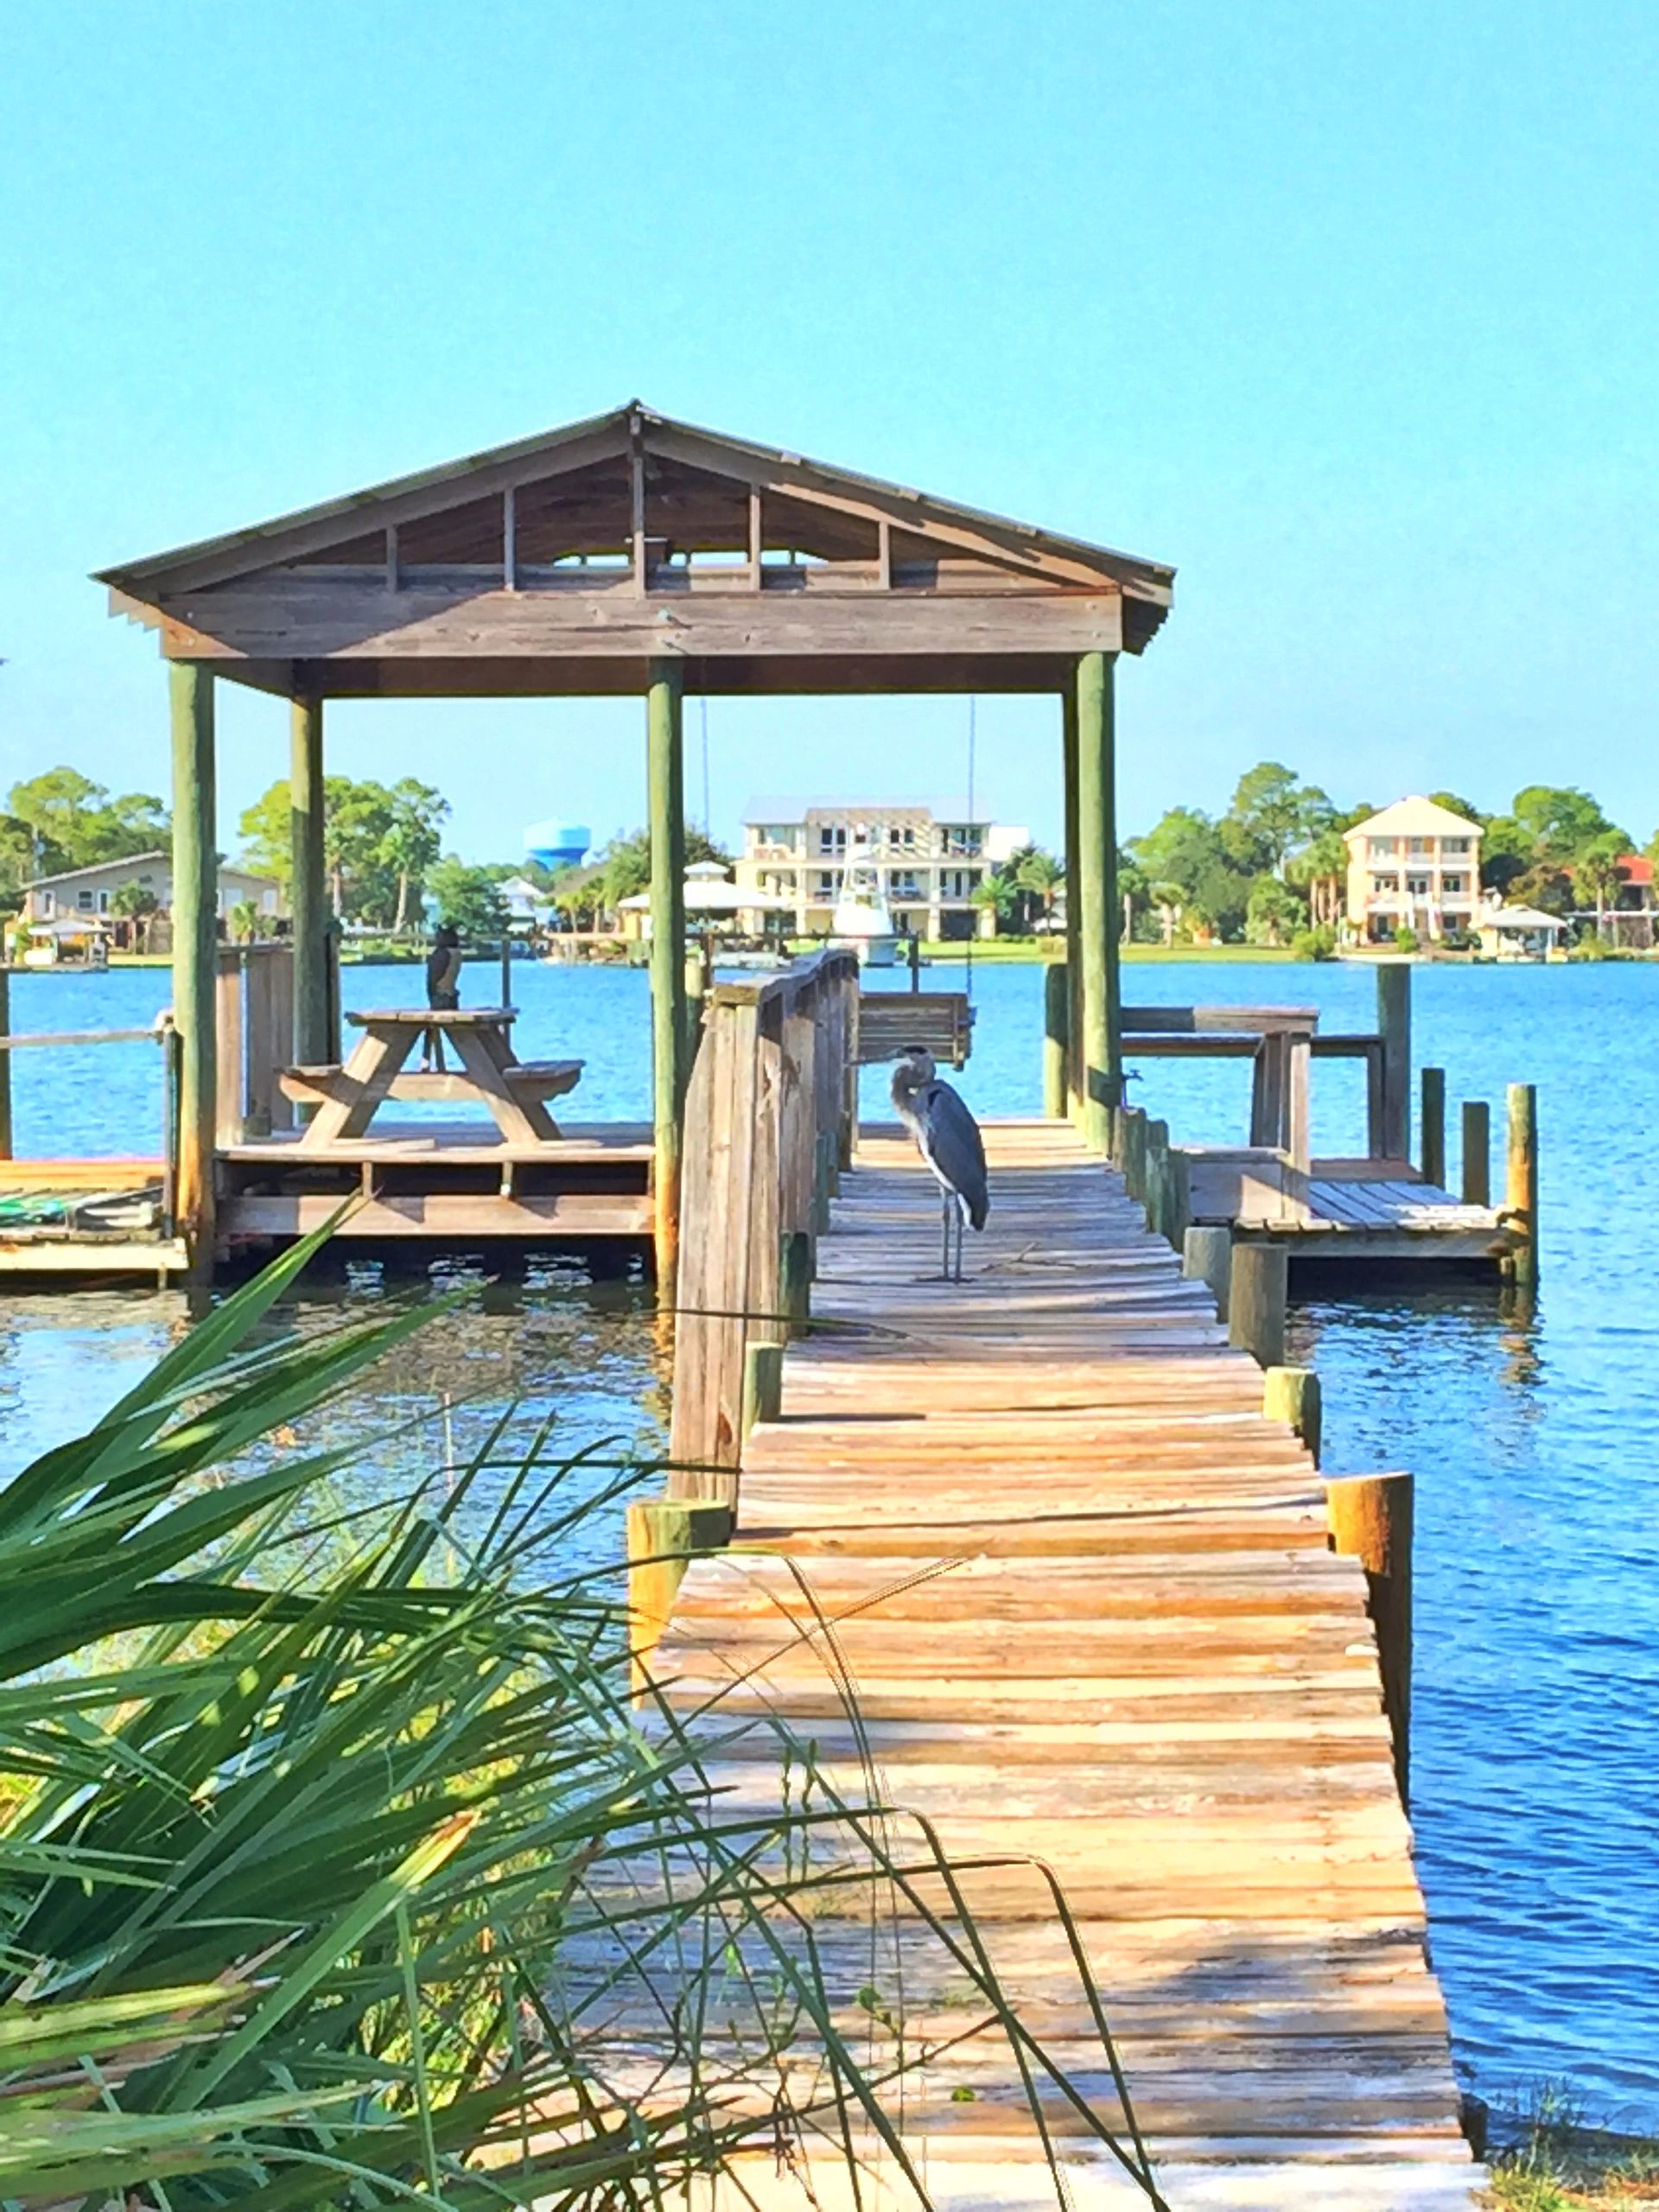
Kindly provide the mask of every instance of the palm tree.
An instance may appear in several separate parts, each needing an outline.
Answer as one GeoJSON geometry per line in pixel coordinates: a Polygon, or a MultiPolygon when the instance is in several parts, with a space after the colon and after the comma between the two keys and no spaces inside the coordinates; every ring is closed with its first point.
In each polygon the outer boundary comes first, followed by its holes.
{"type": "Polygon", "coordinates": [[[1147,894],[1159,912],[1163,933],[1163,943],[1166,947],[1173,945],[1176,931],[1181,920],[1186,894],[1182,886],[1169,880],[1154,880],[1148,885],[1147,894]]]}
{"type": "Polygon", "coordinates": [[[1014,880],[1020,889],[1039,899],[1045,920],[1052,918],[1055,892],[1065,878],[1062,865],[1053,855],[1039,847],[1033,846],[1020,858],[1014,869],[1014,880]]]}

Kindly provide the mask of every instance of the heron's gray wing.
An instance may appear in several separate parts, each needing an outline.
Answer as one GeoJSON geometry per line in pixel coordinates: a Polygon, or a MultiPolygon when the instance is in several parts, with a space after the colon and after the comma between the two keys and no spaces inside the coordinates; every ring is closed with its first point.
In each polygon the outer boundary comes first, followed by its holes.
{"type": "Polygon", "coordinates": [[[926,1154],[938,1173],[964,1198],[975,1227],[982,1227],[988,1205],[987,1170],[982,1138],[975,1117],[957,1092],[950,1084],[936,1081],[924,1093],[922,1118],[926,1135],[926,1154]]]}

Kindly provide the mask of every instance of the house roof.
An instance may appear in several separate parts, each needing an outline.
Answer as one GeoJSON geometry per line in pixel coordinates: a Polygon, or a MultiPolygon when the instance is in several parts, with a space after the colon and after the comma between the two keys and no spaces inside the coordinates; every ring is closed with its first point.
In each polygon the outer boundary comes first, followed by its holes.
{"type": "Polygon", "coordinates": [[[1377,836],[1481,836],[1481,825],[1471,817],[1457,813],[1421,795],[1410,795],[1397,801],[1343,833],[1345,840],[1377,836]]]}
{"type": "Polygon", "coordinates": [[[1167,605],[1175,572],[1172,567],[770,446],[692,425],[652,410],[635,398],[610,411],[236,530],[98,571],[96,579],[134,596],[226,581],[352,540],[395,517],[381,510],[408,511],[410,520],[455,507],[454,492],[472,498],[626,455],[634,440],[690,469],[725,459],[798,480],[804,493],[862,494],[877,506],[897,505],[899,521],[925,536],[932,524],[981,531],[1024,566],[1073,563],[1160,605],[1167,605]]]}
{"type": "Polygon", "coordinates": [[[859,798],[764,795],[748,799],[742,818],[745,826],[804,823],[810,813],[844,815],[858,818],[881,819],[901,814],[928,814],[936,822],[989,827],[995,821],[993,810],[978,802],[970,811],[968,801],[960,795],[927,799],[912,798],[859,798]]]}
{"type": "Polygon", "coordinates": [[[1567,925],[1560,918],[1526,906],[1505,906],[1486,909],[1479,918],[1478,927],[1527,931],[1546,930],[1554,931],[1564,929],[1567,925]]]}
{"type": "MultiPolygon", "coordinates": [[[[134,854],[115,856],[108,860],[32,880],[22,887],[25,892],[46,888],[123,868],[134,869],[145,864],[171,867],[171,854],[161,848],[134,854]]],[[[221,863],[219,871],[220,877],[235,876],[243,881],[276,887],[278,879],[253,872],[232,863],[221,863]]]]}
{"type": "Polygon", "coordinates": [[[1650,887],[1654,880],[1654,863],[1643,855],[1630,854],[1621,856],[1618,862],[1618,869],[1625,882],[1632,887],[1650,887]]]}

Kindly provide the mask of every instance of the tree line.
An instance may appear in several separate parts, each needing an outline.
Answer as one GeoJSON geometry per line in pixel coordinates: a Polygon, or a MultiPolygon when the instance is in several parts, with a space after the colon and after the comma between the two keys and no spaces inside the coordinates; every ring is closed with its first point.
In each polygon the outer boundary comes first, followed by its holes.
{"type": "MultiPolygon", "coordinates": [[[[1179,804],[1118,853],[1119,889],[1130,935],[1164,942],[1237,941],[1317,950],[1334,935],[1344,908],[1347,854],[1342,834],[1378,810],[1370,801],[1344,809],[1282,764],[1267,760],[1243,775],[1223,813],[1179,804]]],[[[529,877],[570,926],[594,928],[649,883],[650,842],[644,830],[619,834],[588,865],[548,871],[530,861],[473,864],[442,849],[450,803],[435,788],[407,777],[392,785],[330,775],[324,788],[324,860],[332,908],[342,923],[398,936],[423,931],[431,912],[478,938],[498,932],[505,917],[499,885],[513,874],[529,877]]],[[[1481,827],[1481,887],[1550,912],[1601,912],[1616,902],[1624,880],[1618,863],[1638,847],[1582,788],[1531,785],[1516,792],[1507,810],[1489,813],[1452,791],[1430,796],[1481,827]]],[[[28,880],[167,846],[171,822],[162,798],[145,792],[117,794],[73,768],[61,766],[13,785],[0,817],[0,902],[15,905],[28,880]]],[[[975,895],[1005,931],[1023,934],[1048,925],[1065,886],[1063,861],[1030,843],[988,872],[975,895]]],[[[239,817],[244,865],[292,889],[289,784],[279,779],[239,817]]],[[[703,833],[688,826],[687,861],[729,862],[730,856],[703,833]]],[[[1645,849],[1659,860],[1659,831],[1645,849]]]]}

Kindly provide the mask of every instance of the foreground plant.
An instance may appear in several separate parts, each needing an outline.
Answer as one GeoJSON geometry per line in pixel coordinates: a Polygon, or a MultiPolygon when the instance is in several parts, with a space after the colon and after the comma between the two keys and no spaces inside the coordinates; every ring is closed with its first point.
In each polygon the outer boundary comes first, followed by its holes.
{"type": "MultiPolygon", "coordinates": [[[[653,2204],[764,2136],[781,2154],[816,2136],[855,2163],[873,2143],[923,2198],[903,2140],[904,2086],[942,2044],[988,2018],[1006,2034],[1032,2092],[1068,2103],[1065,2080],[1007,2012],[958,1896],[928,1906],[938,1853],[895,1853],[880,1803],[848,1808],[814,1785],[809,1752],[779,1744],[799,1784],[760,1811],[724,1808],[703,1768],[726,1739],[719,1711],[635,1725],[623,1616],[583,1579],[533,1580],[528,1557],[557,1557],[573,1524],[541,1444],[506,1467],[506,1420],[446,1487],[416,1483],[394,1510],[343,1509],[334,1484],[356,1446],[274,1453],[263,1444],[340,1395],[433,1309],[346,1326],[319,1342],[272,1334],[270,1314],[315,1249],[314,1239],[225,1302],[90,1431],[25,1469],[0,1498],[0,2202],[266,2206],[653,2204]],[[851,2018],[823,1974],[816,1926],[826,1909],[874,1921],[896,1899],[911,1918],[891,1957],[935,1939],[976,2017],[932,2044],[907,2033],[899,2000],[863,1986],[851,2018]]],[[[1103,2121],[1090,2126],[1157,2201],[1129,2120],[1125,2149],[1103,2121]]]]}

